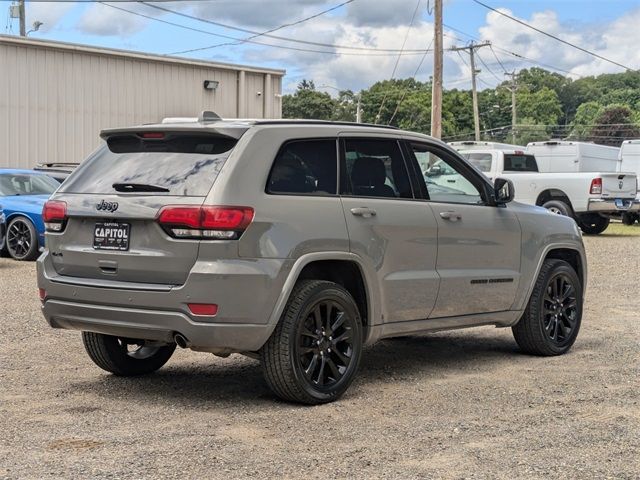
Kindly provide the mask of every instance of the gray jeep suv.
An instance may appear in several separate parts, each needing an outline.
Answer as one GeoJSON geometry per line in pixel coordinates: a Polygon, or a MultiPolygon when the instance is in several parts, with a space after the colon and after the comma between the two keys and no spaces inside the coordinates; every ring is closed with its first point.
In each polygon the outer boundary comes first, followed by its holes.
{"type": "Polygon", "coordinates": [[[166,364],[177,346],[224,356],[237,352],[261,359],[267,383],[280,398],[311,404],[332,401],[344,393],[357,372],[364,346],[386,337],[483,325],[511,327],[518,345],[526,352],[541,355],[564,354],[574,343],[580,326],[586,275],[585,255],[579,230],[571,218],[553,215],[540,208],[513,203],[513,185],[499,178],[495,186],[446,144],[421,134],[380,126],[312,121],[225,121],[210,113],[197,119],[102,131],[105,145],[81,164],[44,206],[46,227],[46,249],[38,261],[38,285],[44,315],[51,327],[80,330],[88,355],[98,366],[119,376],[151,373],[166,364]],[[457,184],[466,188],[434,187],[421,173],[436,162],[444,162],[458,173],[457,184]]]}

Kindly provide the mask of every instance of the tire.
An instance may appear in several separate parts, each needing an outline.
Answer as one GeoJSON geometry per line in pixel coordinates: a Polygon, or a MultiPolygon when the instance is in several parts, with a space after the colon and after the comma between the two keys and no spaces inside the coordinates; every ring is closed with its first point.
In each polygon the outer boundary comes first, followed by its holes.
{"type": "Polygon", "coordinates": [[[82,337],[85,349],[92,361],[99,367],[118,376],[134,376],[148,374],[160,369],[171,357],[176,348],[175,344],[156,346],[144,346],[145,340],[122,339],[117,337],[91,332],[82,332],[82,337]],[[135,345],[138,349],[129,349],[135,345]]]}
{"type": "Polygon", "coordinates": [[[544,262],[535,284],[532,294],[524,314],[516,325],[512,327],[514,337],[521,350],[529,354],[548,356],[560,355],[566,353],[575,342],[581,325],[583,298],[582,285],[573,267],[565,261],[552,259],[548,259],[544,262]]]}
{"type": "Polygon", "coordinates": [[[20,216],[12,219],[8,224],[7,231],[6,248],[10,257],[19,261],[31,261],[36,259],[39,254],[38,236],[35,228],[32,222],[24,217],[20,216]]]}
{"type": "Polygon", "coordinates": [[[361,318],[356,303],[348,291],[339,285],[329,281],[305,280],[299,282],[294,289],[275,330],[260,352],[261,361],[266,381],[275,394],[284,400],[308,404],[321,404],[336,400],[346,391],[357,373],[362,353],[363,334],[361,318]]]}
{"type": "Polygon", "coordinates": [[[574,216],[573,212],[570,206],[564,202],[559,200],[552,200],[543,204],[542,207],[545,208],[553,213],[573,218],[574,216]]]}
{"type": "Polygon", "coordinates": [[[622,223],[625,225],[630,226],[634,224],[636,220],[636,218],[635,214],[631,213],[623,213],[622,216],[622,223]]]}
{"type": "Polygon", "coordinates": [[[596,214],[582,215],[578,220],[578,224],[580,228],[585,234],[590,235],[596,235],[601,233],[605,231],[608,227],[610,223],[610,219],[596,214]]]}

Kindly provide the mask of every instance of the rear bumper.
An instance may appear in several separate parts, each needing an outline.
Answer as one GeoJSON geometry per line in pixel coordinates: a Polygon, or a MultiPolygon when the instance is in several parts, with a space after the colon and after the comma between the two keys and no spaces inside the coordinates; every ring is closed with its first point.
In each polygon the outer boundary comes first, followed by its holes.
{"type": "Polygon", "coordinates": [[[171,342],[176,333],[183,334],[193,349],[211,351],[256,351],[266,342],[275,326],[270,324],[271,315],[290,269],[289,261],[269,259],[238,259],[219,261],[196,262],[185,284],[180,286],[115,282],[107,280],[78,278],[58,275],[49,259],[49,251],[45,252],[38,260],[38,287],[47,291],[42,307],[43,315],[52,327],[94,332],[117,336],[171,342]],[[217,303],[218,309],[217,316],[195,316],[188,310],[187,303],[217,303]]]}
{"type": "Polygon", "coordinates": [[[640,211],[640,201],[637,199],[599,199],[588,199],[588,206],[587,210],[590,212],[614,213],[632,211],[640,211]]]}
{"type": "Polygon", "coordinates": [[[193,348],[198,350],[239,352],[259,350],[271,334],[272,328],[265,324],[230,324],[197,322],[182,312],[143,309],[121,308],[56,300],[46,300],[41,308],[50,327],[93,332],[122,337],[152,340],[171,343],[176,333],[182,334],[193,348]]]}

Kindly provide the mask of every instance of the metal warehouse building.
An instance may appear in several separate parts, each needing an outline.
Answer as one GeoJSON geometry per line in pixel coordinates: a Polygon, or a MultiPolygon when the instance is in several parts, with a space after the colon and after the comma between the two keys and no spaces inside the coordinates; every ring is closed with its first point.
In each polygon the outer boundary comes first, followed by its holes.
{"type": "Polygon", "coordinates": [[[63,162],[79,162],[99,144],[98,132],[104,128],[156,122],[165,117],[195,117],[203,110],[211,110],[226,118],[281,118],[281,90],[284,71],[162,56],[0,35],[0,167],[32,168],[36,163],[63,162]]]}

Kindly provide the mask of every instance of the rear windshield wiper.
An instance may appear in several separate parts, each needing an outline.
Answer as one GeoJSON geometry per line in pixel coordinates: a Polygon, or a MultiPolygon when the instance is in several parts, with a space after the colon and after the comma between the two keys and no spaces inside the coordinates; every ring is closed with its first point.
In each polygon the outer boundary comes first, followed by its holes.
{"type": "Polygon", "coordinates": [[[169,189],[161,186],[149,184],[131,183],[114,183],[112,186],[116,191],[121,192],[170,192],[169,189]]]}

